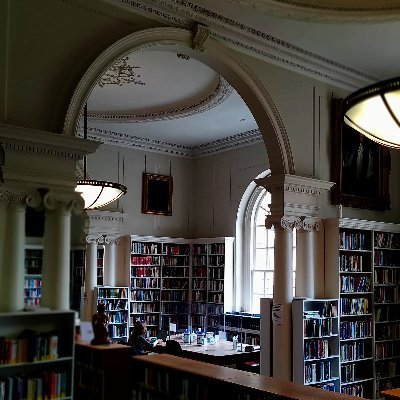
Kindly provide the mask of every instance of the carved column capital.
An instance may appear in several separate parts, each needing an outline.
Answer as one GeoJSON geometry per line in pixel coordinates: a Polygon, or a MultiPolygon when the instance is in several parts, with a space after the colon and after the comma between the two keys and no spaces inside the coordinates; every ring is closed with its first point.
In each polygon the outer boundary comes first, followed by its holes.
{"type": "Polygon", "coordinates": [[[105,244],[115,244],[119,245],[120,243],[119,237],[117,236],[108,235],[104,237],[104,240],[105,244]]]}
{"type": "Polygon", "coordinates": [[[84,202],[81,196],[74,192],[54,192],[50,191],[43,196],[43,202],[45,209],[52,211],[55,210],[61,210],[67,212],[72,212],[78,214],[83,212],[84,206],[84,202]]]}
{"type": "Polygon", "coordinates": [[[23,207],[27,205],[30,207],[36,208],[40,206],[42,200],[41,196],[39,192],[34,190],[28,191],[8,190],[8,189],[0,192],[0,206],[7,207],[11,206],[18,207],[23,207]]]}
{"type": "Polygon", "coordinates": [[[274,218],[270,215],[266,220],[266,228],[268,229],[272,227],[276,229],[282,229],[289,230],[298,229],[301,227],[302,221],[300,217],[292,216],[284,216],[280,218],[274,218]]]}
{"type": "Polygon", "coordinates": [[[96,244],[94,245],[103,244],[104,242],[104,236],[102,235],[87,235],[85,239],[86,243],[91,244],[96,244]]]}
{"type": "Polygon", "coordinates": [[[321,231],[321,220],[320,218],[312,217],[304,217],[302,221],[301,226],[302,227],[298,228],[308,232],[317,231],[317,232],[321,231]]]}

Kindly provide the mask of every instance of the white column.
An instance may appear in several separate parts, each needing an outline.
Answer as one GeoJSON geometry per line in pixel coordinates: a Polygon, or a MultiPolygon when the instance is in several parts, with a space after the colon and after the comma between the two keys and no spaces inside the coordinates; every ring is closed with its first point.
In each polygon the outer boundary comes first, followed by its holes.
{"type": "Polygon", "coordinates": [[[44,247],[43,256],[42,287],[42,295],[41,302],[42,306],[57,310],[70,309],[70,248],[71,212],[73,208],[80,209],[82,202],[75,194],[60,194],[49,192],[44,196],[45,216],[45,223],[43,243],[44,247]]]}
{"type": "MultiPolygon", "coordinates": [[[[94,289],[97,285],[97,249],[99,241],[99,237],[91,236],[91,235],[86,238],[86,255],[85,278],[85,291],[84,295],[82,299],[83,304],[81,316],[81,319],[85,321],[91,321],[94,311],[93,300],[94,302],[94,289]]],[[[102,241],[102,236],[100,240],[102,241]]]]}
{"type": "Polygon", "coordinates": [[[320,219],[307,217],[304,218],[300,227],[297,232],[296,255],[296,287],[295,291],[297,297],[302,297],[315,298],[316,267],[317,257],[316,231],[320,231],[320,219]]]}
{"type": "Polygon", "coordinates": [[[292,377],[292,338],[291,305],[293,298],[293,227],[301,222],[299,217],[282,217],[280,223],[274,223],[275,231],[274,254],[274,284],[273,307],[277,307],[280,312],[280,317],[276,318],[272,315],[273,323],[273,362],[272,377],[287,381],[291,381],[292,377]]]}
{"type": "Polygon", "coordinates": [[[24,197],[9,192],[1,196],[4,217],[4,234],[2,246],[3,250],[1,263],[0,296],[0,311],[4,312],[21,311],[24,307],[24,258],[25,236],[25,216],[26,206],[24,197]]]}
{"type": "Polygon", "coordinates": [[[116,272],[117,261],[117,257],[116,246],[118,243],[118,238],[114,236],[105,236],[104,257],[103,282],[104,286],[116,286],[116,278],[117,270],[116,272]]]}

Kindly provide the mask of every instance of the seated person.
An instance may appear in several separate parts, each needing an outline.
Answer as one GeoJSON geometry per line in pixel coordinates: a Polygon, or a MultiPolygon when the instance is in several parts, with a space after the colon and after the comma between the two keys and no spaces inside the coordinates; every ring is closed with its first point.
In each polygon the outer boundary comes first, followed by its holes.
{"type": "Polygon", "coordinates": [[[131,334],[128,341],[128,345],[131,346],[133,355],[138,355],[145,354],[150,351],[153,351],[155,346],[163,341],[159,339],[152,343],[146,337],[147,329],[146,324],[140,321],[136,321],[131,334]]]}

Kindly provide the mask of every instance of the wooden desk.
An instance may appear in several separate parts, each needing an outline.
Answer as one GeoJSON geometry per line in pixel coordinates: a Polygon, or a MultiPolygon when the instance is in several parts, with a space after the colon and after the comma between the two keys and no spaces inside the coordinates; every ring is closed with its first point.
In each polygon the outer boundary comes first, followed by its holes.
{"type": "Polygon", "coordinates": [[[400,388],[396,388],[394,389],[386,390],[381,392],[381,395],[383,395],[385,399],[386,400],[399,400],[400,398],[400,388]]]}
{"type": "Polygon", "coordinates": [[[200,346],[194,343],[190,344],[184,343],[180,337],[171,337],[171,339],[176,340],[181,346],[183,353],[183,357],[196,360],[218,365],[236,365],[249,361],[259,362],[260,353],[259,349],[252,352],[244,352],[233,349],[233,343],[229,341],[223,340],[213,344],[207,344],[207,346],[200,346]]]}

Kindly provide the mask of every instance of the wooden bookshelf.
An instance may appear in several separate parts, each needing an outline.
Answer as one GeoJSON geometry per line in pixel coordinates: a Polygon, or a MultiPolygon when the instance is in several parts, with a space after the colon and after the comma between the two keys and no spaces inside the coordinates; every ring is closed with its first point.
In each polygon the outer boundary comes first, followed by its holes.
{"type": "Polygon", "coordinates": [[[332,400],[348,400],[352,397],[343,394],[327,392],[320,389],[289,382],[283,382],[269,377],[225,367],[165,354],[152,354],[146,357],[140,356],[132,356],[132,377],[133,383],[132,400],[144,398],[178,398],[195,400],[207,398],[213,400],[221,399],[223,393],[223,398],[252,400],[259,399],[272,399],[311,400],[323,399],[332,400]]]}
{"type": "Polygon", "coordinates": [[[75,322],[75,313],[71,311],[33,311],[29,312],[9,313],[0,313],[0,394],[4,390],[6,398],[49,398],[72,399],[73,387],[72,379],[73,369],[75,322]]]}
{"type": "Polygon", "coordinates": [[[121,344],[99,345],[95,346],[85,342],[77,342],[75,346],[74,391],[74,400],[106,400],[113,399],[126,400],[130,398],[130,361],[131,351],[130,347],[121,344]]]}
{"type": "Polygon", "coordinates": [[[42,279],[43,250],[42,245],[27,244],[25,248],[25,270],[24,293],[24,306],[40,306],[42,279]]]}

